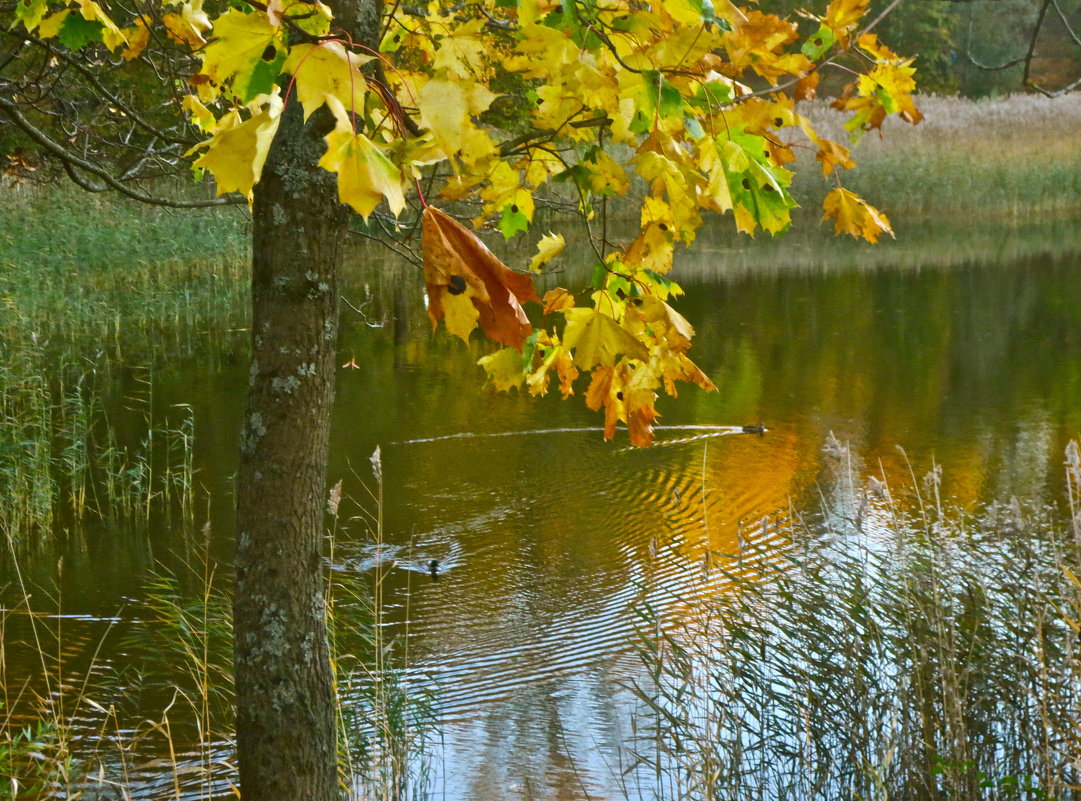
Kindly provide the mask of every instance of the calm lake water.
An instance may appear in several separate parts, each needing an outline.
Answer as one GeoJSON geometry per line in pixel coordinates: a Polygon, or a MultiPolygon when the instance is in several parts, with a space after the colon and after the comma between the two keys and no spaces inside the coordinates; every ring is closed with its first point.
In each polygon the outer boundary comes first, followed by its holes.
{"type": "MultiPolygon", "coordinates": [[[[430,695],[440,724],[431,764],[433,798],[613,799],[636,793],[622,778],[637,711],[625,684],[642,671],[633,650],[635,614],[649,576],[649,601],[662,610],[677,604],[687,574],[710,550],[728,553],[773,542],[772,517],[813,505],[829,432],[850,445],[855,467],[901,484],[943,465],[942,492],[966,509],[1015,496],[1055,504],[1062,498],[1062,448],[1081,433],[1081,229],[1073,219],[1038,226],[1002,221],[960,229],[953,220],[901,228],[898,240],[876,248],[834,240],[815,230],[779,241],[751,242],[718,230],[681,255],[674,277],[688,292],[676,307],[698,330],[691,355],[720,388],[711,394],[689,387],[659,404],[662,425],[655,448],[632,451],[622,434],[607,444],[579,396],[569,401],[485,392],[475,360],[483,351],[428,327],[419,270],[394,266],[381,253],[360,255],[349,268],[343,292],[364,317],[345,307],[340,350],[340,371],[329,480],[342,480],[345,496],[328,572],[361,585],[381,574],[386,633],[408,644],[407,681],[430,695]],[[374,487],[368,458],[378,445],[384,472],[384,552],[399,560],[394,568],[376,558],[361,510],[374,508],[361,482],[374,487]],[[694,428],[760,423],[770,431],[763,437],[694,428]],[[660,541],[682,558],[658,564],[650,553],[660,541]],[[435,582],[418,565],[440,559],[442,574],[435,582]]],[[[74,684],[88,668],[98,675],[138,657],[121,635],[140,619],[148,572],[156,563],[177,568],[191,556],[193,540],[158,522],[145,535],[99,525],[23,567],[38,609],[64,612],[62,650],[74,684]],[[107,629],[106,647],[90,660],[107,629]]],[[[210,522],[210,555],[226,576],[231,544],[231,479],[247,372],[244,332],[235,332],[222,353],[177,361],[150,373],[133,365],[110,382],[104,406],[122,435],[137,440],[148,404],[155,419],[175,419],[178,404],[189,406],[194,419],[196,480],[206,496],[195,515],[210,522]]],[[[137,798],[170,798],[174,788],[158,760],[126,765],[137,798]]],[[[123,727],[160,717],[170,693],[140,686],[123,727]]],[[[37,669],[8,656],[8,693],[37,669]]],[[[102,726],[103,715],[88,707],[78,714],[89,732],[102,726]]],[[[568,266],[558,283],[579,288],[587,275],[568,266]]],[[[182,796],[199,797],[199,781],[181,779],[182,796]]]]}

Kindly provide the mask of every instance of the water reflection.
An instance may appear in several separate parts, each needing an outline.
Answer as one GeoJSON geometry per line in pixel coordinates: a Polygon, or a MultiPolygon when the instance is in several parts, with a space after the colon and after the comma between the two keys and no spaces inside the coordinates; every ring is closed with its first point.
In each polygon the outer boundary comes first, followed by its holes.
{"type": "MultiPolygon", "coordinates": [[[[829,242],[827,264],[807,268],[823,255],[780,244],[733,254],[730,243],[705,243],[704,256],[689,255],[678,277],[688,292],[678,309],[697,327],[696,359],[722,390],[714,395],[691,391],[662,404],[663,423],[678,425],[767,423],[769,436],[693,440],[678,432],[662,433],[651,451],[637,452],[599,441],[595,419],[575,402],[486,393],[461,379],[481,352],[428,333],[427,319],[399,317],[407,303],[395,303],[397,348],[390,364],[370,330],[345,328],[344,342],[361,367],[341,379],[338,469],[358,463],[376,442],[397,442],[383,450],[388,479],[387,519],[402,540],[453,543],[463,554],[462,567],[438,587],[393,580],[385,589],[408,596],[415,673],[436,688],[446,736],[440,764],[447,797],[618,798],[627,755],[619,748],[633,722],[615,687],[637,669],[629,652],[636,606],[646,603],[671,615],[694,600],[685,566],[703,563],[711,550],[738,558],[777,535],[770,518],[813,501],[823,465],[819,447],[831,431],[852,446],[856,468],[898,479],[945,465],[941,492],[965,506],[1014,494],[1049,499],[1059,497],[1061,449],[1081,428],[1080,337],[1081,284],[1074,279],[1077,233],[1056,239],[1057,254],[998,228],[999,247],[1020,254],[1016,263],[976,261],[963,242],[921,239],[917,249],[875,251],[829,242]],[[350,422],[358,408],[386,409],[383,437],[350,422]],[[743,269],[755,252],[774,268],[743,269]],[[535,428],[560,429],[541,436],[512,434],[535,428]],[[462,437],[460,432],[509,434],[497,437],[462,437]]],[[[391,296],[420,297],[420,278],[396,274],[391,296]]],[[[738,569],[755,570],[750,558],[738,569]]]]}
{"type": "MultiPolygon", "coordinates": [[[[641,452],[601,440],[597,419],[580,401],[485,392],[475,362],[483,348],[431,331],[421,301],[422,277],[371,252],[357,256],[343,289],[361,315],[345,307],[329,482],[343,481],[342,523],[330,564],[337,579],[364,582],[381,575],[387,631],[409,642],[410,681],[433,690],[444,733],[433,786],[436,798],[635,798],[638,793],[624,748],[635,727],[633,700],[619,687],[639,669],[632,652],[636,610],[646,604],[676,620],[702,590],[698,569],[721,557],[727,569],[754,575],[756,561],[784,546],[775,519],[815,504],[826,466],[820,448],[831,432],[851,445],[854,468],[894,479],[944,466],[941,492],[965,505],[1018,496],[1052,501],[1060,496],[1062,447],[1081,431],[1081,282],[1075,280],[1081,228],[1072,221],[1043,228],[928,231],[908,230],[897,243],[874,249],[825,237],[738,245],[722,234],[683,255],[676,277],[688,292],[677,308],[699,331],[692,355],[721,390],[711,395],[689,388],[677,399],[664,399],[657,447],[641,452]],[[384,543],[374,547],[362,511],[370,512],[368,456],[381,445],[385,478],[384,543]],[[763,437],[742,433],[741,426],[762,421],[770,431],[763,437]]],[[[227,564],[231,551],[231,485],[246,368],[240,357],[207,371],[202,360],[167,365],[153,375],[155,404],[186,403],[194,409],[198,481],[208,492],[212,555],[227,564]]],[[[164,525],[139,536],[105,525],[61,546],[64,611],[136,618],[147,572],[154,563],[180,564],[191,556],[164,525]]],[[[74,673],[84,668],[102,624],[67,622],[74,673]]],[[[31,566],[29,579],[43,588],[60,582],[55,552],[31,566]]],[[[109,412],[119,420],[131,390],[118,386],[109,412]]],[[[557,280],[572,287],[586,283],[589,271],[568,269],[557,280]]],[[[115,650],[100,661],[124,662],[128,655],[115,650]]]]}

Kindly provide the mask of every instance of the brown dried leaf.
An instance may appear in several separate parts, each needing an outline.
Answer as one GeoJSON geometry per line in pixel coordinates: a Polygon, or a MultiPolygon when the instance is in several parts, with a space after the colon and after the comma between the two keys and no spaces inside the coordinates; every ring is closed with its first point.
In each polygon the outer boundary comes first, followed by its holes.
{"type": "Polygon", "coordinates": [[[477,322],[490,339],[521,351],[524,340],[533,330],[521,304],[530,300],[538,302],[531,276],[511,271],[486,247],[474,233],[439,209],[429,206],[424,210],[422,232],[423,263],[429,302],[428,311],[434,329],[440,319],[447,317],[448,330],[466,340],[477,322]],[[447,307],[455,308],[465,303],[464,295],[477,313],[476,322],[471,321],[472,315],[458,314],[447,316],[447,307]]]}

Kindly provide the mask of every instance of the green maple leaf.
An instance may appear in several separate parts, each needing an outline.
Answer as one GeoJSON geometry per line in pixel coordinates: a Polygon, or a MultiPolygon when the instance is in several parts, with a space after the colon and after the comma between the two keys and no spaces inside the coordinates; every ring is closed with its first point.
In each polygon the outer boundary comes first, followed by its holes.
{"type": "Polygon", "coordinates": [[[47,0],[20,0],[15,7],[15,17],[24,24],[26,30],[31,31],[35,29],[48,12],[48,7],[47,0]]]}
{"type": "Polygon", "coordinates": [[[822,24],[817,32],[803,43],[801,51],[805,56],[813,61],[817,61],[838,40],[833,30],[824,24],[822,24]]]}
{"type": "Polygon", "coordinates": [[[509,239],[519,232],[523,232],[529,229],[529,220],[516,204],[508,204],[502,208],[502,215],[498,227],[505,239],[509,239]]]}
{"type": "MultiPolygon", "coordinates": [[[[776,234],[786,229],[791,221],[790,209],[798,205],[788,191],[792,173],[773,164],[766,158],[766,142],[762,137],[747,134],[741,126],[733,126],[729,131],[717,137],[718,152],[721,156],[734,207],[770,233],[776,234]]],[[[753,231],[753,225],[748,226],[741,221],[741,215],[737,213],[737,221],[744,230],[753,231]]]]}
{"type": "Polygon", "coordinates": [[[64,20],[57,35],[61,42],[70,50],[75,51],[92,42],[101,42],[103,26],[100,22],[86,20],[77,14],[68,14],[64,20]]]}

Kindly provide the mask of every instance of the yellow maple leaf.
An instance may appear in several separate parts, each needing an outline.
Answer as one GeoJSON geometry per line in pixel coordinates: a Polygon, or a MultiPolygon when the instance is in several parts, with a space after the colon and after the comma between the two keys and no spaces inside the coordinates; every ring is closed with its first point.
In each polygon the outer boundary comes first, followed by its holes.
{"type": "Polygon", "coordinates": [[[263,95],[248,106],[255,112],[248,120],[241,122],[239,113],[234,111],[222,118],[212,138],[196,146],[193,150],[206,147],[206,151],[192,166],[206,168],[215,176],[218,196],[227,192],[236,191],[250,198],[254,184],[258,182],[272,141],[279,125],[282,106],[282,100],[276,95],[263,95]]]}
{"type": "Polygon", "coordinates": [[[666,393],[673,397],[678,397],[675,381],[684,381],[696,384],[706,391],[716,391],[716,386],[700,368],[683,353],[668,351],[657,355],[655,363],[664,385],[666,393]]]}
{"type": "Polygon", "coordinates": [[[796,25],[773,15],[751,10],[733,25],[732,30],[725,33],[723,39],[730,63],[724,66],[726,73],[735,78],[749,68],[769,81],[775,81],[782,75],[788,73],[801,76],[811,68],[812,64],[803,54],[783,53],[783,47],[799,38],[796,25]]]}
{"type": "Polygon", "coordinates": [[[879,41],[876,34],[872,33],[864,33],[857,38],[857,46],[868,54],[877,61],[887,61],[898,62],[906,60],[903,59],[879,41]]]}
{"type": "Polygon", "coordinates": [[[823,206],[825,211],[823,219],[834,219],[835,233],[847,233],[858,238],[863,238],[872,243],[876,243],[879,236],[884,233],[894,236],[887,217],[865,201],[858,195],[843,188],[837,187],[826,196],[823,206]]]}
{"type": "Polygon", "coordinates": [[[213,28],[214,38],[204,51],[201,72],[214,83],[222,85],[237,76],[250,75],[263,60],[263,56],[269,45],[280,37],[280,29],[274,26],[265,12],[255,11],[248,13],[232,8],[217,18],[213,28]]]}
{"type": "Polygon", "coordinates": [[[212,27],[209,17],[203,9],[203,0],[192,0],[182,4],[180,13],[172,12],[167,13],[162,16],[162,21],[170,38],[180,44],[186,44],[194,50],[203,47],[206,43],[205,35],[212,27]]]}
{"type": "Polygon", "coordinates": [[[554,368],[559,379],[560,391],[564,399],[573,394],[573,384],[580,372],[574,365],[571,356],[555,335],[542,331],[537,332],[537,352],[544,354],[540,362],[526,377],[526,383],[529,393],[534,396],[546,394],[552,369],[554,368]]]}
{"type": "Polygon", "coordinates": [[[563,311],[567,321],[563,336],[564,347],[574,351],[574,364],[581,369],[589,370],[597,365],[612,366],[620,353],[644,361],[649,359],[649,352],[645,345],[625,330],[610,316],[595,309],[571,308],[563,311]]]}
{"type": "Polygon", "coordinates": [[[437,79],[425,84],[418,93],[417,103],[422,123],[431,133],[434,143],[440,147],[448,158],[460,158],[468,165],[495,151],[495,146],[487,134],[472,122],[471,115],[480,113],[487,109],[496,95],[480,84],[437,79]]]}
{"type": "Polygon", "coordinates": [[[217,121],[213,114],[200,100],[196,95],[186,95],[181,102],[181,106],[188,114],[197,127],[205,133],[212,133],[217,125],[217,121]]]}
{"type": "Polygon", "coordinates": [[[84,20],[99,22],[102,26],[102,41],[110,51],[115,51],[117,47],[127,43],[127,36],[112,20],[94,0],[79,0],[80,13],[84,20]]]}
{"type": "MultiPolygon", "coordinates": [[[[526,376],[523,370],[523,363],[522,354],[513,348],[505,347],[493,353],[480,358],[477,363],[487,372],[488,385],[497,391],[507,391],[521,387],[526,380],[526,376]]],[[[448,320],[448,330],[450,325],[448,320]]]]}
{"type": "Polygon", "coordinates": [[[560,254],[565,247],[566,243],[563,235],[549,232],[547,235],[542,236],[537,246],[537,252],[529,264],[529,269],[535,272],[539,272],[543,265],[547,263],[560,254]]]}
{"type": "Polygon", "coordinates": [[[614,367],[600,366],[592,371],[592,379],[586,394],[587,407],[596,411],[603,406],[605,413],[605,439],[611,439],[615,434],[617,422],[626,422],[631,443],[638,447],[648,447],[653,441],[652,423],[657,417],[654,405],[657,396],[650,385],[654,380],[647,368],[640,367],[632,372],[626,363],[614,367]]]}
{"type": "Polygon", "coordinates": [[[133,26],[125,29],[128,45],[122,52],[122,58],[126,61],[130,61],[138,57],[145,48],[149,41],[149,30],[145,18],[140,16],[135,19],[133,26]]]}
{"type": "Polygon", "coordinates": [[[681,315],[665,302],[656,297],[647,296],[640,299],[634,308],[634,313],[649,329],[656,339],[664,342],[671,351],[682,352],[688,349],[695,334],[693,326],[681,315]]]}
{"type": "Polygon", "coordinates": [[[630,188],[630,182],[622,165],[603,150],[599,150],[583,165],[589,168],[589,184],[592,191],[599,194],[611,194],[617,196],[624,196],[630,188]]]}
{"type": "Polygon", "coordinates": [[[626,419],[626,414],[623,401],[623,386],[622,375],[612,366],[600,366],[592,371],[591,381],[586,393],[586,406],[595,412],[603,407],[605,411],[605,427],[604,436],[606,440],[614,437],[617,423],[626,419]]]}
{"type": "Polygon", "coordinates": [[[557,287],[544,294],[542,301],[544,308],[544,314],[549,314],[553,312],[566,310],[575,306],[575,300],[573,294],[567,290],[561,287],[557,287]]]}
{"type": "Polygon", "coordinates": [[[332,41],[321,45],[301,44],[293,46],[282,68],[286,72],[293,74],[298,98],[303,106],[305,119],[325,103],[327,95],[338,99],[346,110],[355,114],[362,112],[366,83],[360,69],[361,65],[371,60],[372,56],[360,55],[348,51],[341,43],[332,41]]]}
{"type": "Polygon", "coordinates": [[[37,31],[39,36],[46,39],[53,38],[57,36],[64,22],[72,11],[65,9],[50,15],[40,22],[37,31]]]}
{"type": "Polygon", "coordinates": [[[856,166],[849,149],[831,140],[815,137],[814,142],[818,149],[815,157],[822,165],[823,177],[828,177],[830,173],[838,167],[846,169],[851,169],[856,166]]]}
{"type": "Polygon", "coordinates": [[[824,24],[833,31],[839,39],[845,37],[855,28],[866,13],[870,0],[832,0],[827,9],[824,24]]]}
{"type": "MultiPolygon", "coordinates": [[[[704,28],[700,16],[697,25],[681,25],[652,44],[647,51],[647,55],[656,67],[694,69],[707,53],[720,48],[721,44],[720,30],[714,27],[704,28]]],[[[670,11],[669,3],[665,3],[665,10],[670,11]]]]}
{"type": "Polygon", "coordinates": [[[366,220],[385,197],[392,213],[397,216],[405,206],[401,171],[386,155],[381,148],[363,134],[354,134],[351,129],[339,126],[325,137],[328,147],[318,166],[338,174],[339,201],[352,207],[366,220]]]}
{"type": "Polygon", "coordinates": [[[663,12],[669,15],[683,27],[688,27],[692,30],[695,30],[694,26],[703,26],[702,5],[690,2],[690,0],[667,0],[663,3],[658,4],[663,12]]]}
{"type": "Polygon", "coordinates": [[[486,21],[483,17],[478,17],[457,26],[439,40],[434,57],[433,66],[435,70],[442,70],[448,77],[466,79],[478,77],[484,73],[485,54],[491,49],[492,42],[483,35],[486,21]]]}

